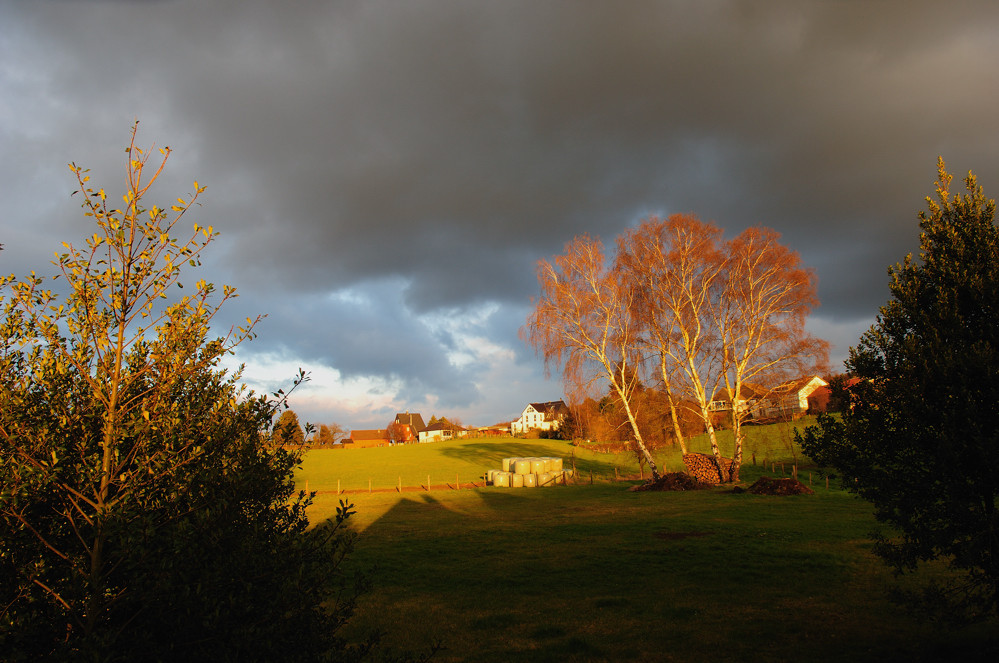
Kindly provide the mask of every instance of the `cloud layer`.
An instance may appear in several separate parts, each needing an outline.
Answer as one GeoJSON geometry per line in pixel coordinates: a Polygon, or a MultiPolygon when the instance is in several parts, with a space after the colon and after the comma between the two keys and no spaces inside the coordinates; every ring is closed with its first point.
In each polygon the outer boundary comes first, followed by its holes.
{"type": "Polygon", "coordinates": [[[64,163],[74,160],[93,169],[94,180],[112,189],[123,171],[121,148],[133,119],[140,118],[140,143],[172,146],[175,152],[160,190],[169,201],[197,180],[209,186],[200,218],[224,233],[209,269],[213,278],[236,285],[243,296],[231,310],[233,321],[253,312],[269,312],[258,340],[240,352],[247,364],[298,363],[327,378],[302,393],[306,417],[362,427],[385,425],[384,411],[428,408],[485,425],[517,414],[525,401],[558,398],[559,384],[543,380],[538,362],[515,336],[537,289],[533,265],[582,231],[610,239],[646,215],[692,212],[735,233],[750,225],[773,226],[819,275],[821,303],[815,327],[830,333],[838,360],[887,298],[886,267],[917,247],[916,214],[933,187],[936,155],[944,155],[954,173],[973,169],[989,193],[999,179],[999,87],[991,70],[999,54],[999,8],[990,3],[812,2],[459,3],[443,1],[273,4],[271,2],[49,2],[0,4],[0,170],[5,195],[4,232],[6,271],[40,270],[61,241],[84,234],[64,163]]]}

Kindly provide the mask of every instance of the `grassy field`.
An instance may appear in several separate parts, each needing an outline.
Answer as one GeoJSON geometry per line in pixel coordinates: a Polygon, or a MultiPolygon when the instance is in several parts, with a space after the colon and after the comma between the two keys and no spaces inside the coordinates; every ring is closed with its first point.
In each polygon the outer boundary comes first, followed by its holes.
{"type": "MultiPolygon", "coordinates": [[[[312,489],[359,488],[348,496],[358,509],[353,525],[360,535],[349,566],[374,582],[349,627],[355,633],[384,630],[386,647],[419,651],[440,640],[445,647],[435,661],[712,661],[996,660],[995,623],[960,631],[915,622],[887,600],[887,590],[896,580],[872,557],[867,536],[875,524],[868,505],[814,477],[815,495],[777,498],[734,493],[728,488],[682,493],[636,493],[625,490],[632,482],[614,482],[613,475],[638,471],[626,456],[575,452],[582,484],[539,489],[434,490],[418,492],[366,492],[369,476],[374,487],[425,483],[427,472],[453,483],[455,473],[478,475],[510,455],[571,455],[571,448],[559,442],[508,438],[382,449],[310,453],[301,474],[312,489]]],[[[779,430],[754,429],[758,466],[747,465],[743,478],[747,483],[764,473],[763,459],[789,467],[793,457],[779,430]]],[[[339,496],[321,492],[311,514],[314,520],[330,514],[339,496]]],[[[665,469],[679,469],[679,454],[662,453],[665,469]]],[[[808,466],[798,476],[807,483],[808,466]]]]}
{"type": "MultiPolygon", "coordinates": [[[[318,450],[309,452],[297,477],[300,487],[323,493],[336,490],[351,491],[385,488],[426,486],[429,475],[431,485],[444,488],[446,484],[480,481],[487,470],[500,468],[503,458],[513,456],[562,456],[569,467],[574,460],[577,471],[588,479],[592,472],[595,481],[611,480],[617,475],[637,475],[640,470],[634,454],[600,454],[556,440],[506,438],[459,439],[435,443],[351,450],[318,450]]],[[[783,462],[787,473],[798,454],[792,445],[791,424],[747,428],[744,463],[751,468],[754,456],[759,466],[783,462]]],[[[678,471],[683,469],[679,451],[671,448],[655,453],[657,464],[662,471],[678,471]]],[[[705,435],[690,441],[690,451],[709,453],[711,449],[705,435]]],[[[719,441],[723,454],[731,455],[732,441],[730,431],[719,431],[719,441]]],[[[803,425],[812,421],[807,419],[797,425],[803,425]]]]}

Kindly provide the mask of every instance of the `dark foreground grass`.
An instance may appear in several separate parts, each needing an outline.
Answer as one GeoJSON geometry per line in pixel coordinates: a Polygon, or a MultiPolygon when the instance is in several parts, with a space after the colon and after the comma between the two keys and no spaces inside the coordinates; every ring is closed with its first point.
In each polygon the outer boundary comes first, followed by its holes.
{"type": "MultiPolygon", "coordinates": [[[[678,493],[627,492],[628,482],[614,482],[615,468],[623,474],[638,471],[631,457],[590,453],[556,441],[505,438],[381,449],[310,453],[298,478],[321,490],[366,488],[370,479],[376,492],[321,492],[310,512],[313,522],[333,514],[338,499],[350,499],[358,509],[352,525],[360,534],[350,565],[374,583],[348,628],[357,633],[383,630],[387,647],[423,651],[439,640],[446,647],[435,660],[446,661],[866,661],[999,660],[995,623],[957,630],[938,624],[920,624],[887,599],[889,588],[899,583],[871,553],[869,535],[876,526],[869,505],[825,482],[807,462],[799,466],[799,478],[815,488],[814,496],[768,497],[733,493],[730,488],[678,493]],[[575,455],[583,484],[539,489],[436,490],[420,492],[377,492],[377,488],[395,486],[401,473],[405,485],[453,479],[456,472],[476,476],[508,455],[575,455]]],[[[750,432],[742,485],[801,460],[787,427],[757,427],[750,432]]],[[[664,470],[680,469],[679,453],[665,450],[658,459],[664,470]]],[[[693,440],[692,450],[706,451],[706,440],[693,440]]],[[[723,436],[723,453],[732,444],[723,436]]]]}
{"type": "Polygon", "coordinates": [[[625,484],[601,483],[545,489],[452,491],[357,495],[359,540],[351,565],[374,581],[373,591],[364,596],[350,628],[360,632],[384,630],[385,644],[396,649],[425,650],[437,639],[446,647],[436,660],[453,661],[758,661],[924,661],[952,659],[995,660],[994,624],[958,631],[914,622],[886,599],[888,586],[895,581],[871,555],[867,536],[874,524],[867,506],[844,492],[819,488],[815,495],[777,498],[733,493],[727,489],[679,493],[627,493],[625,484]]]}

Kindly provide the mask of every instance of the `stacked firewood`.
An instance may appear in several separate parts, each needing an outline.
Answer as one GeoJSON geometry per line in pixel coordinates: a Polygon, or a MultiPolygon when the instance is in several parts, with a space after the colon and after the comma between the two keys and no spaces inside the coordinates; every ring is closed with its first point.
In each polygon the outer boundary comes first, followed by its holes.
{"type": "Polygon", "coordinates": [[[682,460],[688,474],[705,483],[717,484],[729,478],[732,468],[732,460],[727,458],[721,458],[721,475],[719,472],[719,468],[713,455],[698,453],[683,454],[682,460]]]}

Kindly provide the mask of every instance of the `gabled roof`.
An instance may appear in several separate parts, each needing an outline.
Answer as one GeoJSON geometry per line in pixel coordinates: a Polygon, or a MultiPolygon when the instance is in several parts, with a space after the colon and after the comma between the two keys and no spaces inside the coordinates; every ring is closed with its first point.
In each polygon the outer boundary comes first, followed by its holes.
{"type": "MultiPolygon", "coordinates": [[[[747,401],[764,398],[768,395],[768,391],[760,386],[749,383],[743,383],[740,387],[740,400],[747,401]]],[[[712,401],[732,402],[730,393],[727,387],[722,387],[717,389],[712,397],[712,401]]]]}
{"type": "Polygon", "coordinates": [[[446,430],[457,431],[464,430],[461,426],[457,426],[453,424],[447,423],[443,423],[437,422],[426,427],[423,431],[428,432],[446,430]]]}
{"type": "Polygon", "coordinates": [[[785,382],[778,386],[774,391],[781,394],[799,393],[815,380],[818,379],[819,383],[815,388],[829,385],[826,381],[817,375],[812,375],[785,382]]]}
{"type": "Polygon", "coordinates": [[[399,413],[395,416],[394,423],[409,425],[415,433],[426,429],[426,425],[420,413],[399,413]]]}
{"type": "Polygon", "coordinates": [[[530,403],[529,405],[537,411],[544,414],[546,420],[550,420],[558,416],[563,416],[568,414],[568,408],[562,400],[557,400],[559,401],[530,403]]]}
{"type": "Polygon", "coordinates": [[[352,430],[350,436],[351,441],[352,440],[391,439],[387,430],[381,429],[374,429],[372,430],[352,430]]]}

